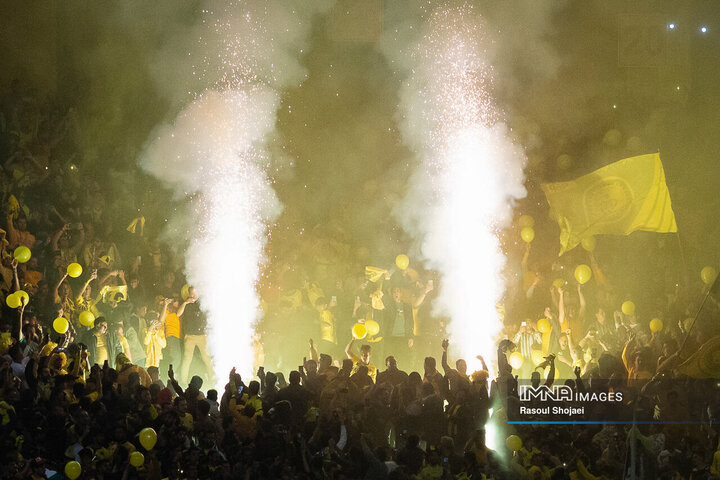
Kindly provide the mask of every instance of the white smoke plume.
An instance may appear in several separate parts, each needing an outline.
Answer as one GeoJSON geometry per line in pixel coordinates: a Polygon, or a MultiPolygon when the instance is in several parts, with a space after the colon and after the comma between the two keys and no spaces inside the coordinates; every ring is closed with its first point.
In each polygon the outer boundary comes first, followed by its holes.
{"type": "Polygon", "coordinates": [[[190,52],[173,52],[188,58],[163,64],[185,65],[192,61],[192,78],[179,78],[168,86],[168,96],[172,96],[182,84],[195,86],[203,82],[210,87],[200,92],[193,92],[194,98],[178,115],[173,123],[157,127],[141,159],[141,167],[170,186],[177,197],[186,200],[188,208],[181,208],[170,222],[177,243],[186,242],[185,267],[189,283],[195,286],[208,320],[208,342],[218,385],[223,385],[227,374],[233,366],[247,379],[254,371],[254,327],[260,313],[256,290],[269,226],[279,215],[281,207],[267,172],[268,164],[267,142],[275,127],[282,88],[302,81],[306,73],[299,60],[307,43],[313,16],[329,8],[332,2],[270,1],[237,1],[204,10],[203,25],[190,28],[200,47],[190,52]]]}
{"type": "Polygon", "coordinates": [[[511,220],[514,201],[526,195],[523,172],[525,157],[523,149],[508,140],[508,130],[492,96],[493,72],[489,50],[491,40],[485,21],[476,9],[470,4],[438,5],[424,3],[416,11],[417,17],[405,16],[390,27],[382,44],[384,53],[403,78],[400,92],[399,123],[405,143],[415,152],[418,163],[416,173],[410,178],[407,195],[395,212],[404,229],[416,238],[422,260],[441,274],[442,282],[435,305],[436,313],[450,316],[449,333],[457,354],[467,359],[471,368],[477,367],[474,357],[480,353],[489,361],[493,359],[495,338],[502,326],[496,306],[505,291],[503,272],[505,257],[500,248],[499,231],[511,220]]]}

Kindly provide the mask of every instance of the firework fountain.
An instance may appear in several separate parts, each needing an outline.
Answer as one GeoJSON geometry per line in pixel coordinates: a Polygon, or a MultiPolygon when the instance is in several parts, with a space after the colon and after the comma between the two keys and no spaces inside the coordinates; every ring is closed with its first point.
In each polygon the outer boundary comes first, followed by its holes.
{"type": "Polygon", "coordinates": [[[201,47],[193,71],[195,76],[212,86],[198,94],[179,114],[172,124],[159,127],[154,133],[140,161],[145,170],[163,180],[185,204],[169,222],[169,234],[174,242],[186,240],[186,273],[189,283],[195,286],[208,320],[208,341],[219,388],[223,386],[228,372],[235,366],[246,379],[252,375],[255,355],[253,341],[255,325],[260,313],[257,289],[269,227],[282,210],[268,172],[269,161],[266,145],[275,127],[281,89],[301,81],[306,75],[298,60],[307,42],[312,16],[330,7],[330,2],[322,1],[307,5],[298,1],[248,1],[231,3],[217,11],[210,9],[203,11],[203,24],[197,31],[201,47]]]}
{"type": "Polygon", "coordinates": [[[399,109],[400,125],[405,143],[417,154],[418,168],[410,180],[408,193],[396,213],[404,228],[416,238],[421,256],[428,266],[441,273],[442,285],[434,306],[437,314],[450,316],[449,332],[457,354],[467,359],[471,369],[479,366],[475,358],[479,353],[490,361],[494,358],[494,342],[502,326],[497,307],[505,288],[503,273],[506,258],[500,247],[499,231],[511,221],[513,201],[526,195],[523,170],[525,160],[524,151],[511,142],[500,112],[494,104],[492,95],[493,75],[487,52],[490,43],[482,17],[470,4],[431,7],[429,2],[421,9],[419,22],[399,22],[386,36],[382,45],[386,56],[402,78],[399,109]]]}

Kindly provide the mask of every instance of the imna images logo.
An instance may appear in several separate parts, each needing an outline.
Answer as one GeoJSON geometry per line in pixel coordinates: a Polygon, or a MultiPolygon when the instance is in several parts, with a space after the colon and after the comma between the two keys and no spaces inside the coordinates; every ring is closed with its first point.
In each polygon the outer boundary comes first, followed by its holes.
{"type": "Polygon", "coordinates": [[[561,402],[622,402],[622,392],[575,392],[569,385],[553,385],[551,388],[546,385],[540,385],[536,387],[529,385],[520,385],[518,389],[519,397],[520,401],[561,402]]]}

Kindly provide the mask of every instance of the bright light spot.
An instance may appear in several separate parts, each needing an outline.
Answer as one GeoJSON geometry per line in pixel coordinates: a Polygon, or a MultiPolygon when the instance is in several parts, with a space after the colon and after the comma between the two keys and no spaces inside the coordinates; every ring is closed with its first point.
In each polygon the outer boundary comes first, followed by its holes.
{"type": "Polygon", "coordinates": [[[612,106],[613,109],[616,109],[617,107],[616,103],[615,105],[614,103],[612,106]]]}
{"type": "Polygon", "coordinates": [[[669,23],[667,26],[668,30],[675,30],[676,26],[674,23],[669,23]]]}
{"type": "Polygon", "coordinates": [[[485,426],[485,444],[487,448],[497,451],[499,446],[496,441],[497,432],[497,428],[492,418],[493,410],[492,407],[489,411],[489,419],[485,426]]]}
{"type": "Polygon", "coordinates": [[[700,27],[700,32],[704,34],[707,33],[708,29],[708,27],[703,25],[703,26],[700,27]]]}
{"type": "Polygon", "coordinates": [[[676,86],[676,90],[680,91],[678,90],[680,90],[680,86],[678,86],[680,85],[676,86]]]}

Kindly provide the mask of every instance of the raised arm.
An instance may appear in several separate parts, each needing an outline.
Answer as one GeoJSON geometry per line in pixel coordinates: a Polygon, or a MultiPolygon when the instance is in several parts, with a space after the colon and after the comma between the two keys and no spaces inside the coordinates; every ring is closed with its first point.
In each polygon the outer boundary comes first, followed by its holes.
{"type": "Polygon", "coordinates": [[[434,289],[434,285],[433,282],[429,281],[426,284],[424,289],[420,296],[417,297],[413,303],[413,308],[419,308],[423,303],[425,299],[427,294],[434,289]]]}
{"type": "Polygon", "coordinates": [[[160,322],[164,324],[167,316],[167,310],[169,303],[173,300],[169,298],[165,298],[163,302],[163,307],[159,317],[160,322]]]}
{"type": "Polygon", "coordinates": [[[630,369],[631,360],[630,358],[630,354],[636,340],[634,335],[630,335],[623,349],[621,358],[626,369],[628,372],[630,369]]]}
{"type": "Polygon", "coordinates": [[[123,286],[127,286],[127,283],[124,270],[119,270],[118,273],[118,278],[120,279],[122,287],[123,286]]]}
{"type": "Polygon", "coordinates": [[[573,335],[571,330],[569,328],[566,332],[568,340],[568,344],[571,356],[573,362],[577,362],[580,359],[578,353],[576,345],[573,339],[573,335]]]}
{"type": "Polygon", "coordinates": [[[556,371],[555,364],[555,355],[551,354],[548,358],[550,369],[545,384],[547,387],[551,387],[553,384],[556,371]]]}
{"type": "Polygon", "coordinates": [[[15,284],[15,289],[16,291],[20,290],[20,286],[19,282],[18,271],[17,273],[18,262],[17,260],[13,258],[11,265],[12,265],[14,282],[15,284]]]}
{"type": "Polygon", "coordinates": [[[119,275],[119,271],[115,270],[107,273],[99,282],[100,287],[104,286],[109,279],[110,277],[119,275]]]}
{"type": "Polygon", "coordinates": [[[13,220],[14,214],[13,213],[9,213],[7,217],[8,232],[8,236],[12,244],[17,236],[17,232],[14,226],[14,224],[13,220]]]}
{"type": "Polygon", "coordinates": [[[182,316],[187,305],[191,303],[193,303],[197,300],[193,297],[188,297],[180,306],[177,312],[178,317],[182,316]]]}
{"type": "Polygon", "coordinates": [[[54,288],[53,292],[53,296],[54,300],[59,298],[58,291],[61,284],[65,281],[69,274],[65,273],[61,278],[54,288]]]}
{"type": "Polygon", "coordinates": [[[476,358],[481,361],[482,369],[489,372],[489,370],[484,359],[481,355],[477,355],[476,358]]]}
{"type": "Polygon", "coordinates": [[[577,391],[581,392],[585,392],[585,388],[584,383],[581,377],[581,368],[577,365],[574,369],[575,378],[575,382],[577,389],[577,391]]]}
{"type": "Polygon", "coordinates": [[[579,300],[580,307],[579,308],[578,315],[578,319],[581,323],[584,319],[584,318],[586,311],[586,300],[583,293],[581,284],[578,284],[577,289],[579,300]]]}
{"type": "Polygon", "coordinates": [[[311,358],[313,360],[318,364],[319,364],[319,359],[317,350],[315,348],[314,343],[312,338],[310,339],[309,340],[309,346],[311,358]]]}
{"type": "Polygon", "coordinates": [[[85,283],[83,287],[78,295],[78,298],[82,298],[84,293],[87,289],[89,285],[93,280],[97,279],[97,270],[93,270],[93,271],[88,279],[85,283]]]}
{"type": "Polygon", "coordinates": [[[446,375],[448,375],[451,370],[452,370],[450,366],[447,361],[448,352],[447,352],[449,344],[449,343],[448,339],[444,339],[442,343],[442,348],[443,350],[441,363],[443,368],[446,375]]]}
{"type": "Polygon", "coordinates": [[[355,355],[352,352],[352,347],[354,343],[354,338],[353,336],[347,345],[346,345],[345,349],[345,353],[348,359],[354,360],[355,355]]]}
{"type": "Polygon", "coordinates": [[[70,225],[66,223],[63,226],[53,237],[52,242],[52,249],[55,251],[59,250],[58,243],[63,234],[68,230],[70,225]]]}
{"type": "Polygon", "coordinates": [[[176,380],[174,374],[173,366],[171,364],[169,367],[168,373],[168,377],[170,382],[178,396],[182,396],[184,395],[184,391],[176,380]]]}

